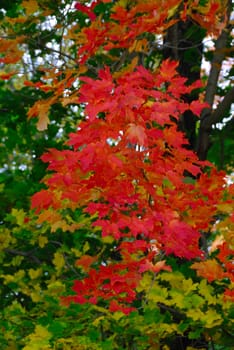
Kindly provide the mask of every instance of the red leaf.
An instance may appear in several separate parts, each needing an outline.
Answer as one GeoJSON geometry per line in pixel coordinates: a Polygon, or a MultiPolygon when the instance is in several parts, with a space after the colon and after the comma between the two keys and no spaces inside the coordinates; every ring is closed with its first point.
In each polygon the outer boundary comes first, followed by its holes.
{"type": "MultiPolygon", "coordinates": [[[[91,9],[91,8],[82,4],[78,3],[76,3],[75,6],[76,9],[84,13],[89,17],[91,21],[94,21],[96,19],[96,15],[94,13],[91,9]]],[[[96,6],[96,1],[95,4],[96,6]]]]}
{"type": "Polygon", "coordinates": [[[204,102],[205,103],[202,103],[196,100],[197,101],[192,101],[190,105],[190,109],[193,113],[199,117],[200,116],[203,109],[206,108],[210,108],[210,105],[209,104],[204,102]]]}
{"type": "Polygon", "coordinates": [[[134,145],[147,146],[148,142],[147,141],[147,136],[145,131],[146,131],[144,127],[140,125],[137,125],[130,123],[126,131],[126,137],[129,142],[134,145]]]}

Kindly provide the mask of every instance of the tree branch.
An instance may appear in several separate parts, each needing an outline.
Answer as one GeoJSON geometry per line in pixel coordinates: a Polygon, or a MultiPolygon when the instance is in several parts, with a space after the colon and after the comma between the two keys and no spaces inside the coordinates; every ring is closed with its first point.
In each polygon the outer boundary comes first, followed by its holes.
{"type": "Polygon", "coordinates": [[[211,144],[209,136],[212,125],[223,119],[225,112],[231,105],[233,101],[233,94],[234,88],[231,89],[226,95],[222,101],[218,106],[216,110],[212,111],[215,96],[217,89],[218,84],[218,80],[222,65],[223,60],[225,59],[227,42],[231,31],[230,18],[232,4],[232,0],[228,0],[227,13],[226,13],[228,21],[226,26],[217,40],[215,45],[215,49],[212,62],[211,63],[211,68],[206,88],[205,97],[205,102],[209,102],[210,108],[205,108],[201,115],[201,119],[198,138],[197,149],[197,154],[200,160],[204,160],[207,158],[207,154],[211,144]]]}
{"type": "Polygon", "coordinates": [[[221,34],[217,40],[215,46],[215,50],[211,64],[211,68],[210,73],[208,79],[205,96],[205,102],[208,102],[212,107],[214,100],[214,98],[216,93],[218,80],[221,69],[222,63],[224,59],[226,54],[226,50],[225,50],[227,43],[228,37],[231,31],[230,19],[232,0],[229,0],[227,10],[227,14],[228,22],[226,28],[224,28],[221,34]]]}
{"type": "Polygon", "coordinates": [[[206,115],[205,116],[201,122],[201,128],[203,128],[205,130],[209,130],[212,126],[213,125],[221,121],[226,111],[229,110],[232,104],[233,102],[234,104],[234,87],[231,88],[233,89],[230,89],[223,99],[218,105],[216,109],[210,114],[206,115]]]}
{"type": "Polygon", "coordinates": [[[34,254],[33,256],[33,252],[36,250],[34,249],[28,252],[21,251],[16,249],[11,249],[7,248],[3,250],[5,251],[5,252],[13,255],[17,255],[26,257],[33,260],[35,263],[40,264],[41,264],[41,262],[34,254]]]}

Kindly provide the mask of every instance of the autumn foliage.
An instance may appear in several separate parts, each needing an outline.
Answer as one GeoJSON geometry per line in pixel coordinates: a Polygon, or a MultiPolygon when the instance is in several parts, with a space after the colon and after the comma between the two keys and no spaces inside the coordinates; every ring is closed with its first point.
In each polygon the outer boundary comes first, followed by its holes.
{"type": "MultiPolygon", "coordinates": [[[[176,73],[176,63],[168,60],[163,62],[159,69],[152,73],[139,66],[132,72],[125,73],[116,79],[112,77],[108,68],[100,71],[98,79],[83,77],[78,99],[78,103],[83,103],[85,116],[76,133],[71,134],[67,144],[73,148],[65,151],[51,150],[42,156],[43,161],[49,163],[48,169],[54,172],[45,182],[48,188],[34,195],[31,206],[41,212],[38,219],[40,223],[48,216],[54,225],[63,229],[63,220],[67,231],[66,219],[63,215],[63,211],[68,208],[73,210],[80,208],[90,215],[91,226],[96,233],[100,232],[103,239],[114,243],[114,248],[120,257],[120,262],[110,259],[102,262],[102,256],[96,259],[100,265],[98,269],[92,267],[93,259],[83,259],[80,264],[89,274],[84,280],[75,282],[74,289],[78,295],[69,299],[82,303],[86,301],[97,303],[100,298],[109,300],[111,309],[115,311],[119,309],[127,312],[131,310],[130,305],[137,297],[136,291],[142,276],[147,271],[157,274],[160,270],[172,270],[165,262],[165,257],[171,254],[181,259],[196,259],[203,261],[206,254],[200,247],[201,234],[208,234],[218,213],[217,204],[223,200],[224,173],[217,173],[208,162],[200,162],[194,153],[186,148],[187,142],[182,133],[178,131],[176,124],[180,114],[189,108],[198,115],[204,106],[198,101],[190,105],[183,103],[182,96],[200,85],[186,86],[185,80],[176,73]],[[210,167],[209,174],[202,172],[205,166],[210,167]]],[[[200,266],[204,261],[192,265],[201,273],[200,266]]]]}
{"type": "MultiPolygon", "coordinates": [[[[82,118],[75,132],[71,132],[62,150],[51,148],[40,157],[48,166],[43,189],[32,196],[32,207],[38,225],[48,224],[52,233],[61,232],[65,235],[74,235],[76,231],[89,230],[89,244],[76,259],[75,268],[79,273],[79,278],[74,277],[73,288],[60,295],[61,306],[71,307],[73,303],[94,305],[100,312],[116,315],[117,319],[139,314],[138,323],[143,325],[143,314],[150,315],[156,312],[160,320],[157,329],[143,326],[152,346],[169,335],[189,333],[191,339],[202,336],[209,340],[214,328],[219,333],[218,327],[229,326],[229,308],[233,300],[233,233],[233,185],[227,184],[224,171],[218,171],[209,161],[200,161],[183,133],[178,127],[179,121],[185,111],[190,111],[199,118],[203,109],[209,107],[200,97],[188,102],[184,97],[202,91],[203,85],[200,80],[189,84],[186,78],[179,75],[177,60],[165,59],[153,69],[144,67],[138,56],[146,52],[153,35],[165,35],[166,30],[180,20],[185,21],[189,17],[212,35],[217,35],[223,28],[223,4],[218,1],[209,1],[202,5],[197,1],[181,1],[175,0],[159,1],[120,1],[116,4],[102,0],[88,5],[83,2],[76,2],[75,9],[86,15],[87,25],[76,35],[76,28],[70,29],[68,35],[77,44],[77,69],[69,69],[61,76],[54,70],[45,70],[42,82],[25,81],[24,85],[46,92],[46,98],[35,103],[28,112],[29,118],[38,118],[38,129],[45,130],[49,121],[48,112],[53,113],[53,105],[59,102],[65,107],[71,104],[82,108],[82,118]],[[93,73],[90,65],[101,53],[104,64],[93,73]],[[103,5],[107,9],[103,16],[98,14],[103,5]],[[172,309],[170,320],[167,325],[166,316],[172,309]],[[131,53],[125,57],[124,49],[131,53]],[[93,238],[94,246],[89,249],[93,238]],[[155,337],[155,344],[151,337],[155,337]]],[[[8,63],[9,54],[1,59],[8,63]]]]}
{"type": "MultiPolygon", "coordinates": [[[[178,63],[168,59],[152,72],[139,65],[130,65],[118,73],[113,72],[107,67],[100,70],[96,79],[84,75],[80,77],[81,84],[76,97],[76,103],[84,105],[84,119],[79,125],[76,133],[71,134],[67,143],[71,148],[61,151],[52,149],[41,157],[49,165],[48,169],[54,173],[44,180],[48,188],[34,195],[31,208],[36,208],[40,223],[48,217],[53,226],[72,231],[78,226],[71,225],[70,230],[63,214],[64,210],[81,208],[90,218],[91,229],[106,242],[113,244],[118,259],[86,256],[79,260],[77,264],[85,270],[87,276],[74,284],[75,295],[64,299],[68,301],[98,303],[101,299],[108,300],[112,311],[120,310],[127,314],[134,309],[134,301],[140,298],[137,292],[145,272],[157,275],[161,270],[174,271],[166,261],[168,256],[172,255],[180,259],[197,260],[191,267],[197,270],[199,275],[212,281],[211,273],[214,279],[232,278],[228,253],[220,266],[217,258],[209,259],[209,252],[204,250],[201,241],[201,237],[210,233],[221,202],[230,214],[230,201],[224,173],[219,173],[207,162],[200,162],[196,155],[186,147],[188,143],[177,127],[178,118],[188,109],[198,116],[206,105],[197,100],[190,104],[183,102],[183,96],[201,87],[201,83],[197,82],[191,85],[186,85],[186,79],[179,76],[176,70],[178,63]],[[228,196],[224,201],[224,191],[228,196]]],[[[155,2],[139,3],[129,11],[123,7],[115,5],[111,17],[112,23],[100,23],[101,19],[96,17],[93,11],[99,3],[94,2],[90,8],[77,3],[76,8],[86,14],[91,20],[91,25],[83,30],[80,38],[85,42],[78,50],[81,65],[101,47],[105,50],[122,47],[132,47],[141,32],[162,32],[176,20],[167,20],[171,9],[180,2],[172,0],[158,12],[158,6],[155,2]]],[[[229,249],[227,242],[219,245],[223,260],[222,250],[229,249]]],[[[213,16],[213,5],[202,20],[213,16]]],[[[187,15],[191,13],[187,7],[187,15]]],[[[185,7],[181,13],[184,16],[185,7]]],[[[228,289],[224,292],[229,295],[228,289]]]]}

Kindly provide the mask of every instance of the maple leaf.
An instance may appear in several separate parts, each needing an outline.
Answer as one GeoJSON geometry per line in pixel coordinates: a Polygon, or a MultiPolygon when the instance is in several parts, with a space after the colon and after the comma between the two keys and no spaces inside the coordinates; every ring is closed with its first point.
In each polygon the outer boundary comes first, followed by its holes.
{"type": "Polygon", "coordinates": [[[168,81],[176,75],[179,74],[176,71],[177,66],[178,68],[178,63],[177,61],[173,61],[169,59],[167,59],[163,61],[160,68],[160,75],[165,79],[168,81]]]}
{"type": "Polygon", "coordinates": [[[42,209],[46,208],[47,209],[52,203],[52,197],[50,192],[46,190],[42,190],[39,192],[34,194],[31,199],[31,205],[32,209],[35,209],[36,207],[36,213],[39,213],[42,209]]]}
{"type": "Polygon", "coordinates": [[[230,301],[232,304],[234,301],[234,290],[226,289],[224,293],[224,300],[225,302],[230,301]]]}
{"type": "Polygon", "coordinates": [[[210,105],[207,103],[206,102],[202,103],[199,101],[192,101],[190,105],[190,109],[193,113],[194,114],[198,116],[200,116],[203,109],[208,108],[210,108],[210,105]]]}
{"type": "Polygon", "coordinates": [[[34,117],[38,117],[37,127],[39,131],[41,131],[46,130],[49,123],[49,119],[48,115],[51,104],[54,99],[50,99],[46,101],[38,101],[29,109],[28,113],[28,117],[30,118],[34,117]]]}
{"type": "Polygon", "coordinates": [[[198,242],[200,237],[199,233],[186,223],[181,221],[176,218],[171,219],[170,218],[168,222],[166,215],[164,221],[165,222],[164,231],[162,237],[162,241],[166,254],[170,254],[172,253],[176,256],[183,258],[190,259],[195,258],[199,256],[202,257],[202,252],[199,248],[198,242]]]}
{"type": "Polygon", "coordinates": [[[221,266],[217,261],[216,259],[211,259],[201,262],[197,262],[191,265],[191,268],[195,270],[199,276],[206,278],[209,282],[213,282],[211,281],[222,279],[226,277],[226,274],[221,266]]]}
{"type": "Polygon", "coordinates": [[[81,266],[85,272],[88,272],[90,268],[91,264],[93,264],[96,260],[98,258],[88,255],[83,255],[81,258],[76,261],[76,266],[80,267],[81,266]]]}
{"type": "Polygon", "coordinates": [[[65,261],[64,256],[63,254],[57,251],[58,252],[55,252],[53,260],[52,260],[54,265],[55,265],[56,270],[60,271],[63,267],[65,265],[65,261]]]}
{"type": "Polygon", "coordinates": [[[127,315],[133,311],[135,310],[135,308],[131,306],[127,306],[123,304],[116,302],[118,301],[112,300],[110,303],[109,309],[111,312],[115,312],[119,311],[126,315],[127,315]]]}
{"type": "Polygon", "coordinates": [[[75,4],[75,8],[83,13],[85,13],[90,19],[92,21],[96,19],[96,16],[92,10],[94,6],[95,7],[97,3],[95,0],[89,8],[88,6],[78,3],[78,2],[75,4]]]}
{"type": "Polygon", "coordinates": [[[137,124],[130,123],[127,128],[126,131],[126,137],[129,142],[134,145],[135,144],[142,146],[147,146],[148,143],[147,138],[146,131],[144,127],[140,125],[135,125],[137,124]]]}
{"type": "Polygon", "coordinates": [[[155,264],[151,262],[148,260],[147,260],[142,264],[140,265],[139,272],[142,273],[146,271],[151,271],[155,273],[157,273],[161,271],[161,270],[172,271],[172,269],[171,267],[166,265],[166,261],[164,260],[156,262],[155,264]]]}

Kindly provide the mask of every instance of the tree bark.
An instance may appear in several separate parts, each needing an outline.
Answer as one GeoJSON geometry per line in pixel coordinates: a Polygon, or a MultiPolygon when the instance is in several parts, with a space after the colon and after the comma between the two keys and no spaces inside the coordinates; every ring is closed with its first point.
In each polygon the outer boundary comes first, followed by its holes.
{"type": "Polygon", "coordinates": [[[225,112],[230,109],[231,104],[234,102],[234,88],[230,89],[214,111],[213,107],[215,96],[217,91],[218,81],[222,65],[226,55],[226,49],[228,40],[231,30],[230,19],[232,3],[232,0],[228,1],[227,11],[226,15],[228,20],[227,24],[216,41],[214,55],[211,63],[211,67],[206,88],[205,97],[205,102],[209,103],[210,107],[209,109],[204,109],[202,113],[201,118],[198,139],[197,145],[197,149],[196,149],[199,159],[204,160],[207,158],[207,154],[211,144],[210,139],[210,134],[212,129],[212,125],[216,124],[217,122],[221,122],[225,115],[225,112]]]}
{"type": "MultiPolygon", "coordinates": [[[[180,21],[170,28],[168,30],[164,43],[164,48],[163,52],[164,58],[169,58],[179,61],[179,65],[178,70],[181,75],[186,78],[189,84],[193,83],[200,78],[200,73],[202,60],[203,46],[203,40],[205,36],[205,32],[198,26],[189,19],[185,22],[180,21]]],[[[190,148],[195,150],[196,144],[196,129],[197,117],[190,111],[186,111],[181,117],[178,125],[180,130],[186,133],[189,142],[190,148]]],[[[198,94],[196,93],[190,95],[184,95],[184,101],[189,103],[198,98],[198,94]]]]}

